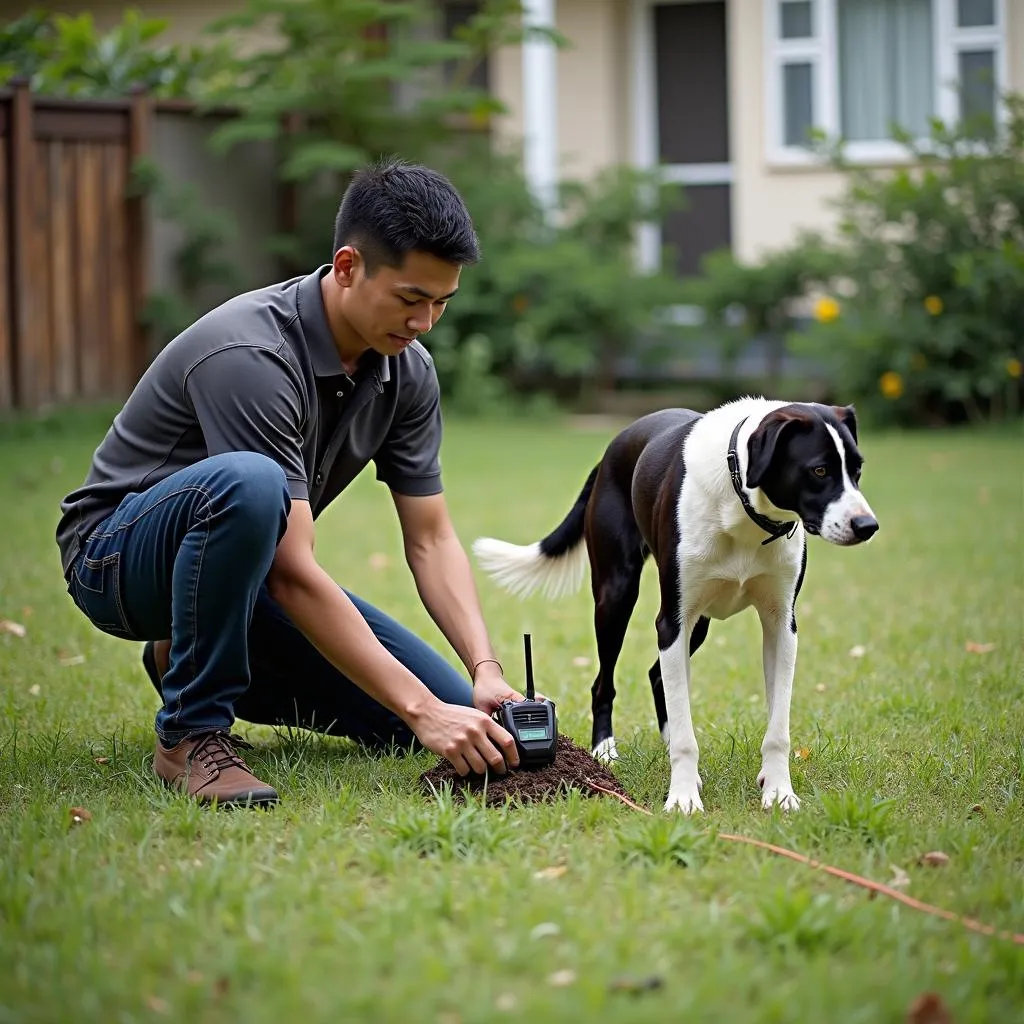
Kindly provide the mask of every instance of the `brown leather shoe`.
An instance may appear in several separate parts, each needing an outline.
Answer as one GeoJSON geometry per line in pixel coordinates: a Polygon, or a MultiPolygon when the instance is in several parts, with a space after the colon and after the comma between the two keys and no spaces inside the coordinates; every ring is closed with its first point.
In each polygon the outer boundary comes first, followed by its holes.
{"type": "Polygon", "coordinates": [[[169,749],[157,740],[153,771],[169,785],[185,791],[202,802],[217,802],[221,805],[265,806],[277,803],[279,797],[275,789],[255,777],[235,749],[241,747],[252,749],[251,744],[221,729],[196,736],[191,736],[169,749]]]}

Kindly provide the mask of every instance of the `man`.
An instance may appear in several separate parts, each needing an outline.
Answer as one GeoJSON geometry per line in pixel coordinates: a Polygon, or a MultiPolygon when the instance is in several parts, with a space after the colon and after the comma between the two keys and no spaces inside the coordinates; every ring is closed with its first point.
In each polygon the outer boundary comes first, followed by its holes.
{"type": "MultiPolygon", "coordinates": [[[[335,226],[333,262],[308,275],[234,297],[202,317],[162,350],[142,377],[96,451],[85,483],[62,500],[57,537],[70,596],[95,626],[113,636],[146,641],[142,661],[163,702],[156,717],[156,775],[202,801],[256,805],[277,802],[276,790],[251,774],[230,731],[236,716],[255,723],[295,725],[353,738],[374,749],[417,740],[465,774],[518,766],[514,740],[490,716],[502,700],[523,698],[506,684],[483,621],[469,563],[450,521],[442,490],[439,457],[441,422],[438,384],[432,360],[416,338],[430,331],[457,290],[462,267],[479,261],[478,242],[464,202],[446,178],[426,168],[389,160],[357,174],[342,199],[335,226]],[[409,564],[424,605],[466,666],[472,685],[439,655],[397,622],[333,582],[314,558],[315,519],[370,461],[393,495],[409,564]]],[[[353,550],[359,545],[360,523],[349,523],[353,550]]]]}

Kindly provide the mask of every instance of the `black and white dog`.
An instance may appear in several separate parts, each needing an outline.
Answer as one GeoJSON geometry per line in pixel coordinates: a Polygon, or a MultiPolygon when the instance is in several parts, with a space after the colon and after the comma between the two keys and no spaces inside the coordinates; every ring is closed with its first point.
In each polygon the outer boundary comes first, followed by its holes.
{"type": "Polygon", "coordinates": [[[653,555],[660,583],[660,610],[656,620],[658,657],[649,671],[658,723],[670,755],[671,777],[665,810],[703,811],[697,745],[690,710],[690,658],[705,639],[711,619],[724,620],[753,605],[761,621],[768,720],[758,778],[764,807],[799,808],[790,778],[790,706],[797,651],[796,603],[806,568],[806,533],[838,545],[855,545],[871,539],[879,525],[859,488],[862,465],[854,408],[747,397],[702,413],[677,408],[659,411],[635,420],[611,441],[564,521],[542,541],[522,546],[480,537],[472,547],[481,567],[511,592],[524,595],[538,588],[552,598],[579,588],[589,554],[599,667],[592,689],[592,752],[598,758],[617,758],[612,722],[615,667],[637,597],[646,556],[653,555]]]}

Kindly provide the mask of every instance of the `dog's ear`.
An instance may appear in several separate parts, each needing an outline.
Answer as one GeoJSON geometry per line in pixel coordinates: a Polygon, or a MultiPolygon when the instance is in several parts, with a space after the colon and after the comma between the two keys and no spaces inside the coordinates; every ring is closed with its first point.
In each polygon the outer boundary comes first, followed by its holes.
{"type": "Polygon", "coordinates": [[[789,432],[809,429],[814,421],[813,415],[808,411],[795,406],[787,406],[775,410],[765,416],[748,438],[748,462],[746,476],[746,484],[749,489],[758,487],[766,474],[781,439],[789,432]]]}
{"type": "Polygon", "coordinates": [[[855,408],[852,404],[844,407],[832,406],[833,410],[840,422],[847,427],[855,443],[858,443],[857,428],[857,424],[855,412],[855,408]]]}

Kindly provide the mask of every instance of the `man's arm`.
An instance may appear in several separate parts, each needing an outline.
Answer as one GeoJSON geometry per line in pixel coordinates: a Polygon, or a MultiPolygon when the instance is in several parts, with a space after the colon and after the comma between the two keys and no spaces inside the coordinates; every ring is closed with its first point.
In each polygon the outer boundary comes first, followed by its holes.
{"type": "Polygon", "coordinates": [[[425,747],[449,760],[462,776],[470,770],[483,774],[487,765],[499,774],[505,770],[505,760],[514,767],[519,763],[513,738],[491,718],[475,709],[444,703],[384,648],[342,589],[327,574],[314,558],[315,529],[308,501],[293,500],[287,529],[280,543],[267,580],[269,592],[308,639],[336,667],[406,722],[425,747]]]}
{"type": "Polygon", "coordinates": [[[474,705],[491,714],[505,698],[521,700],[522,696],[505,682],[486,628],[469,560],[452,524],[443,494],[420,496],[403,495],[393,491],[392,495],[401,525],[406,558],[425,608],[465,665],[474,682],[474,705]]]}

